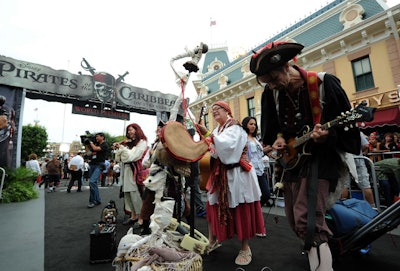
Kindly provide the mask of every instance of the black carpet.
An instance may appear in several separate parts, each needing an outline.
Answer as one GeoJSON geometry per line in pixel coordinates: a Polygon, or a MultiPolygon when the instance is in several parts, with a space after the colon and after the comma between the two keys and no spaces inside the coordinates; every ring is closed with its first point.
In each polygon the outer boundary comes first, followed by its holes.
{"type": "MultiPolygon", "coordinates": [[[[88,203],[89,191],[85,189],[82,193],[78,193],[74,190],[67,194],[63,183],[57,192],[45,194],[45,271],[57,271],[72,270],[87,271],[91,270],[102,271],[116,270],[110,263],[91,264],[89,260],[90,250],[90,233],[92,229],[92,225],[100,220],[101,212],[108,201],[115,200],[119,211],[117,229],[117,241],[127,233],[129,227],[121,224],[124,217],[123,208],[123,201],[119,197],[119,187],[112,187],[100,188],[100,193],[102,200],[102,205],[90,209],[86,207],[88,203]]],[[[278,271],[309,271],[307,257],[301,254],[301,243],[289,228],[285,217],[279,217],[279,222],[275,223],[274,215],[265,214],[267,230],[267,238],[255,238],[250,241],[253,256],[253,260],[249,266],[243,268],[247,271],[269,270],[278,271]]],[[[337,257],[334,265],[335,271],[342,270],[360,270],[364,271],[383,270],[400,270],[400,236],[386,234],[373,242],[371,252],[366,255],[355,254],[337,257]]],[[[210,255],[203,257],[203,270],[210,271],[216,270],[233,271],[237,269],[234,260],[240,248],[240,241],[234,239],[223,242],[222,246],[210,255]]],[[[207,226],[204,218],[196,218],[195,223],[197,229],[207,236],[207,226]]]]}

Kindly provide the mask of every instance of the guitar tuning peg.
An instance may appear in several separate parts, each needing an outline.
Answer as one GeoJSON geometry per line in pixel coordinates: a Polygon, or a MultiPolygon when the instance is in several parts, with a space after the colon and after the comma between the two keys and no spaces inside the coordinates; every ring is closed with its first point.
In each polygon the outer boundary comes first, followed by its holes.
{"type": "Polygon", "coordinates": [[[346,131],[346,132],[350,129],[347,127],[348,126],[344,127],[344,131],[346,131]]]}
{"type": "Polygon", "coordinates": [[[365,122],[361,122],[361,127],[365,127],[365,122]]]}
{"type": "Polygon", "coordinates": [[[350,128],[354,128],[353,124],[350,124],[350,128]]]}

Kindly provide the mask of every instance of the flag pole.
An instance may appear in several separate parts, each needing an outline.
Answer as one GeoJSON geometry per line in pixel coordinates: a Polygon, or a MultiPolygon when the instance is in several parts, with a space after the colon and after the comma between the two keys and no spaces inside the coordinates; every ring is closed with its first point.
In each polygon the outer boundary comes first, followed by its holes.
{"type": "Polygon", "coordinates": [[[210,44],[212,47],[213,43],[213,28],[212,30],[213,26],[217,25],[216,24],[216,21],[212,19],[214,18],[210,17],[210,44]]]}

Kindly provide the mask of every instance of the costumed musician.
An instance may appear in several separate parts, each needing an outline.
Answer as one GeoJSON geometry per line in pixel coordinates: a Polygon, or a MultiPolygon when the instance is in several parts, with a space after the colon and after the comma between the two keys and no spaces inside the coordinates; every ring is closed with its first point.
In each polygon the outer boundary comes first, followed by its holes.
{"type": "Polygon", "coordinates": [[[252,259],[252,253],[249,244],[250,238],[255,237],[257,233],[266,233],[260,201],[261,193],[255,169],[252,166],[247,156],[247,134],[238,121],[233,118],[231,109],[227,102],[223,101],[217,101],[212,106],[212,116],[219,125],[210,133],[205,126],[201,124],[196,125],[205,138],[211,142],[211,171],[207,186],[207,195],[206,216],[208,224],[208,233],[209,245],[206,252],[210,253],[221,245],[220,242],[233,238],[236,235],[241,242],[241,248],[235,260],[236,265],[249,265],[252,259]]]}
{"type": "Polygon", "coordinates": [[[327,241],[332,234],[325,221],[325,214],[329,193],[335,190],[342,167],[342,160],[337,151],[360,154],[360,141],[359,130],[356,126],[344,128],[334,127],[323,129],[321,124],[333,120],[343,112],[349,111],[351,107],[347,96],[340,84],[340,80],[331,74],[309,72],[296,65],[289,64],[302,50],[304,46],[293,42],[278,41],[267,44],[251,57],[250,70],[254,73],[259,84],[264,87],[261,104],[262,108],[261,124],[262,128],[262,140],[265,145],[271,146],[278,155],[284,155],[287,151],[291,140],[297,137],[304,126],[312,127],[310,138],[308,142],[310,155],[299,168],[288,171],[284,170],[283,181],[285,212],[290,225],[297,236],[305,242],[304,250],[308,252],[308,257],[311,270],[332,270],[332,255],[327,241]]]}

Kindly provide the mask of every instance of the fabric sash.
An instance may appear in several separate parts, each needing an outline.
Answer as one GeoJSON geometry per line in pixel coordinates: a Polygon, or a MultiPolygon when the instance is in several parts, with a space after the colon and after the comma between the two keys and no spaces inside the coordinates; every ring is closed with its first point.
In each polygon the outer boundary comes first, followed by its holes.
{"type": "Polygon", "coordinates": [[[307,88],[309,92],[309,98],[312,111],[313,119],[314,124],[320,123],[321,119],[322,107],[321,109],[319,90],[318,77],[317,73],[312,71],[308,71],[307,74],[307,88]]]}

